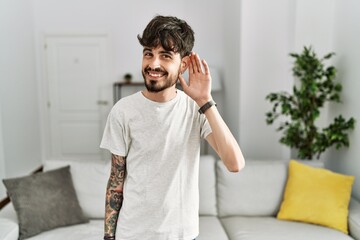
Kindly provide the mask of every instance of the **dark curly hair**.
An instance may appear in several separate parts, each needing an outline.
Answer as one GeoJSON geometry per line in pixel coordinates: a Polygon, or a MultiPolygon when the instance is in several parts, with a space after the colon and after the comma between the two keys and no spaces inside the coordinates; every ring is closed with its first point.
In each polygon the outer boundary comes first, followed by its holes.
{"type": "Polygon", "coordinates": [[[194,37],[194,33],[192,29],[185,21],[172,16],[162,16],[158,15],[153,18],[148,24],[144,30],[142,36],[138,35],[137,37],[139,41],[142,46],[152,48],[156,47],[160,45],[167,51],[173,51],[180,54],[181,58],[190,54],[194,45],[195,38],[194,37]]]}

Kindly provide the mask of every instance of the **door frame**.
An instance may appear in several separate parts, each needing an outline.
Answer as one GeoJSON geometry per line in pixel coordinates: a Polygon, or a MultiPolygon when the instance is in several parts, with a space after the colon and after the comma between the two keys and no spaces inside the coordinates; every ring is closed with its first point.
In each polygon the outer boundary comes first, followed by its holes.
{"type": "Polygon", "coordinates": [[[36,37],[35,41],[36,71],[38,86],[38,101],[39,111],[41,142],[42,149],[41,150],[42,160],[43,164],[46,160],[52,160],[51,151],[51,136],[50,113],[50,106],[49,83],[46,64],[47,63],[46,48],[46,42],[47,38],[52,37],[105,37],[107,44],[108,48],[106,49],[107,53],[107,60],[108,64],[107,68],[108,74],[107,74],[109,83],[110,85],[117,80],[116,79],[114,68],[115,57],[114,50],[113,35],[107,32],[92,32],[94,33],[86,32],[41,32],[34,37],[36,37]]]}

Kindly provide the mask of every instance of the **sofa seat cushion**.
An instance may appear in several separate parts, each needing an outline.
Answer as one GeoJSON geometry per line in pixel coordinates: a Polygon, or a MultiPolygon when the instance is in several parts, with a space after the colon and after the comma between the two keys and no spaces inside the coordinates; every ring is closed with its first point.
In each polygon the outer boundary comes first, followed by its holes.
{"type": "MultiPolygon", "coordinates": [[[[71,226],[54,229],[50,231],[44,232],[27,240],[50,240],[79,239],[93,240],[97,240],[102,239],[103,235],[103,220],[90,220],[90,222],[86,224],[82,224],[71,226]]],[[[197,238],[197,240],[229,240],[218,218],[211,216],[200,216],[200,234],[197,238]]]]}
{"type": "Polygon", "coordinates": [[[52,240],[79,239],[94,240],[98,240],[103,238],[103,227],[104,221],[99,219],[97,220],[90,220],[89,223],[70,226],[58,228],[48,231],[42,233],[31,238],[26,240],[52,240]]]}
{"type": "MultiPolygon", "coordinates": [[[[90,222],[86,224],[82,224],[65,227],[58,228],[50,231],[44,232],[36,236],[29,239],[30,240],[46,240],[50,239],[53,240],[76,239],[84,239],[89,240],[94,239],[102,239],[103,235],[103,219],[98,219],[94,220],[90,220],[90,222]]],[[[197,240],[229,240],[221,223],[217,217],[213,216],[200,216],[199,221],[200,234],[197,240]]],[[[13,207],[12,203],[10,203],[0,211],[0,239],[7,240],[14,240],[18,239],[18,232],[19,230],[17,222],[17,218],[16,213],[13,207]]]]}
{"type": "Polygon", "coordinates": [[[196,240],[228,240],[228,238],[218,218],[213,216],[200,216],[199,223],[200,232],[198,238],[197,236],[196,240]]]}
{"type": "Polygon", "coordinates": [[[221,219],[226,232],[231,240],[305,240],[354,240],[351,237],[339,231],[318,225],[299,222],[295,222],[279,220],[274,217],[229,217],[221,219]]]}
{"type": "Polygon", "coordinates": [[[348,220],[349,224],[349,231],[351,235],[352,236],[356,239],[360,239],[360,202],[353,198],[352,198],[350,202],[349,209],[349,216],[348,220]]]}

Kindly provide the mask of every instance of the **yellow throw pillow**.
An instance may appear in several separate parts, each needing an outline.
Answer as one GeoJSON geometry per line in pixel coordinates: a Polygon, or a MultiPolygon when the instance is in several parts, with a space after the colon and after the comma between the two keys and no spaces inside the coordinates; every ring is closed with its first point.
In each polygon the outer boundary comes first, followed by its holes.
{"type": "Polygon", "coordinates": [[[336,229],[348,234],[348,208],[351,195],[352,187],[354,180],[354,176],[349,176],[332,172],[332,171],[320,168],[311,167],[291,159],[289,166],[288,178],[285,190],[283,201],[277,216],[278,219],[298,221],[316,224],[336,229]]]}

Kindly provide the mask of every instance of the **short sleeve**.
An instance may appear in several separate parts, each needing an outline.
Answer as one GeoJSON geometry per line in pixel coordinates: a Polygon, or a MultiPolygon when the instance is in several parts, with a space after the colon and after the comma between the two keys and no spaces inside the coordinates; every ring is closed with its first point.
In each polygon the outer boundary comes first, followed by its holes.
{"type": "Polygon", "coordinates": [[[127,128],[125,124],[125,119],[121,115],[116,113],[113,108],[108,116],[103,135],[100,147],[101,148],[109,150],[113,154],[125,157],[127,156],[129,143],[129,138],[127,128]]]}
{"type": "Polygon", "coordinates": [[[200,131],[201,137],[202,139],[206,139],[207,136],[211,133],[212,133],[212,130],[208,121],[205,115],[204,114],[200,114],[200,131]]]}

